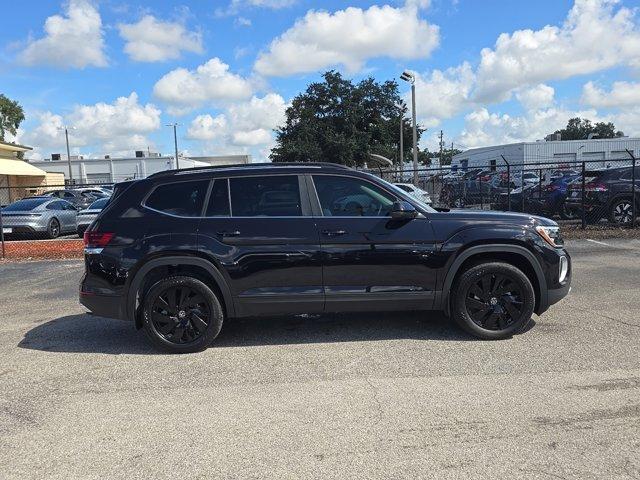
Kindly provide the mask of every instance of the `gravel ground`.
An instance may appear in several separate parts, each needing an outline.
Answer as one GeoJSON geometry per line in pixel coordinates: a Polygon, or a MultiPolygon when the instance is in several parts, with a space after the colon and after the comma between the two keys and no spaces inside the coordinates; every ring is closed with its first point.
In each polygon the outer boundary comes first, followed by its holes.
{"type": "Polygon", "coordinates": [[[77,286],[83,266],[77,260],[0,264],[0,461],[0,479],[185,478],[336,478],[495,478],[640,479],[640,241],[573,241],[568,245],[574,260],[573,294],[542,316],[530,330],[507,341],[489,342],[470,339],[437,314],[379,314],[237,321],[226,325],[216,345],[201,354],[178,356],[156,354],[130,323],[87,316],[77,302],[77,286]]]}

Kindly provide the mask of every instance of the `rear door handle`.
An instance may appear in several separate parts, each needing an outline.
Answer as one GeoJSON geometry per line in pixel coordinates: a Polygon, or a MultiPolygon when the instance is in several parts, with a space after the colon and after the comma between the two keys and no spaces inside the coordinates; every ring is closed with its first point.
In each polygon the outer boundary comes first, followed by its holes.
{"type": "Polygon", "coordinates": [[[236,237],[240,236],[241,232],[237,230],[233,231],[220,231],[216,234],[224,238],[227,237],[236,237]]]}
{"type": "Polygon", "coordinates": [[[345,235],[347,232],[344,230],[323,230],[321,233],[326,236],[338,236],[345,235]]]}

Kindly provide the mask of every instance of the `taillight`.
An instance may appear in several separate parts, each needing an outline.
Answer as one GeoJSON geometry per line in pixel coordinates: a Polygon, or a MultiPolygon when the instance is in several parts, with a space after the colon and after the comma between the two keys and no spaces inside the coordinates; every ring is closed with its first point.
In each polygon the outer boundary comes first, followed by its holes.
{"type": "Polygon", "coordinates": [[[604,192],[608,191],[608,188],[604,184],[596,182],[590,182],[585,184],[585,191],[596,192],[604,192]]]}
{"type": "Polygon", "coordinates": [[[85,248],[102,248],[108,245],[115,233],[108,232],[90,231],[85,231],[83,236],[84,244],[85,248]]]}

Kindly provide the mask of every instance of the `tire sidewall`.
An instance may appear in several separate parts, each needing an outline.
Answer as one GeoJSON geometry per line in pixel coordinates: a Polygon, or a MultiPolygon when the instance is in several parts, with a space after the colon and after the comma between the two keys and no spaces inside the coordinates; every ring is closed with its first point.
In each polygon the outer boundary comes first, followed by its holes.
{"type": "Polygon", "coordinates": [[[531,320],[535,305],[535,294],[532,284],[524,273],[517,268],[509,264],[496,262],[474,265],[464,272],[459,278],[453,290],[452,307],[452,317],[462,328],[473,335],[483,339],[502,339],[511,337],[525,328],[531,320]],[[484,329],[475,323],[468,314],[465,304],[466,293],[469,287],[481,277],[489,272],[507,276],[522,289],[524,303],[522,316],[506,329],[497,331],[484,329]]]}
{"type": "Polygon", "coordinates": [[[191,353],[201,351],[207,348],[218,335],[223,325],[224,313],[219,300],[215,293],[202,281],[193,277],[185,276],[173,276],[159,281],[152,286],[144,296],[142,313],[143,323],[143,329],[155,347],[169,353],[191,353]],[[204,298],[208,305],[210,312],[210,320],[205,334],[192,343],[182,345],[173,343],[164,338],[155,328],[151,319],[151,310],[157,296],[167,289],[175,286],[185,286],[198,291],[204,298]]]}

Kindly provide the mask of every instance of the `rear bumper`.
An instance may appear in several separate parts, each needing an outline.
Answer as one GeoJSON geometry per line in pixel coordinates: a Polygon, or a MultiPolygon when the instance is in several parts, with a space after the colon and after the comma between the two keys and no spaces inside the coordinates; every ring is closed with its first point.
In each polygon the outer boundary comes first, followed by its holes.
{"type": "Polygon", "coordinates": [[[80,290],[79,302],[95,315],[103,317],[121,319],[123,318],[120,311],[123,300],[121,296],[115,296],[101,295],[93,293],[88,293],[80,290]]]}

